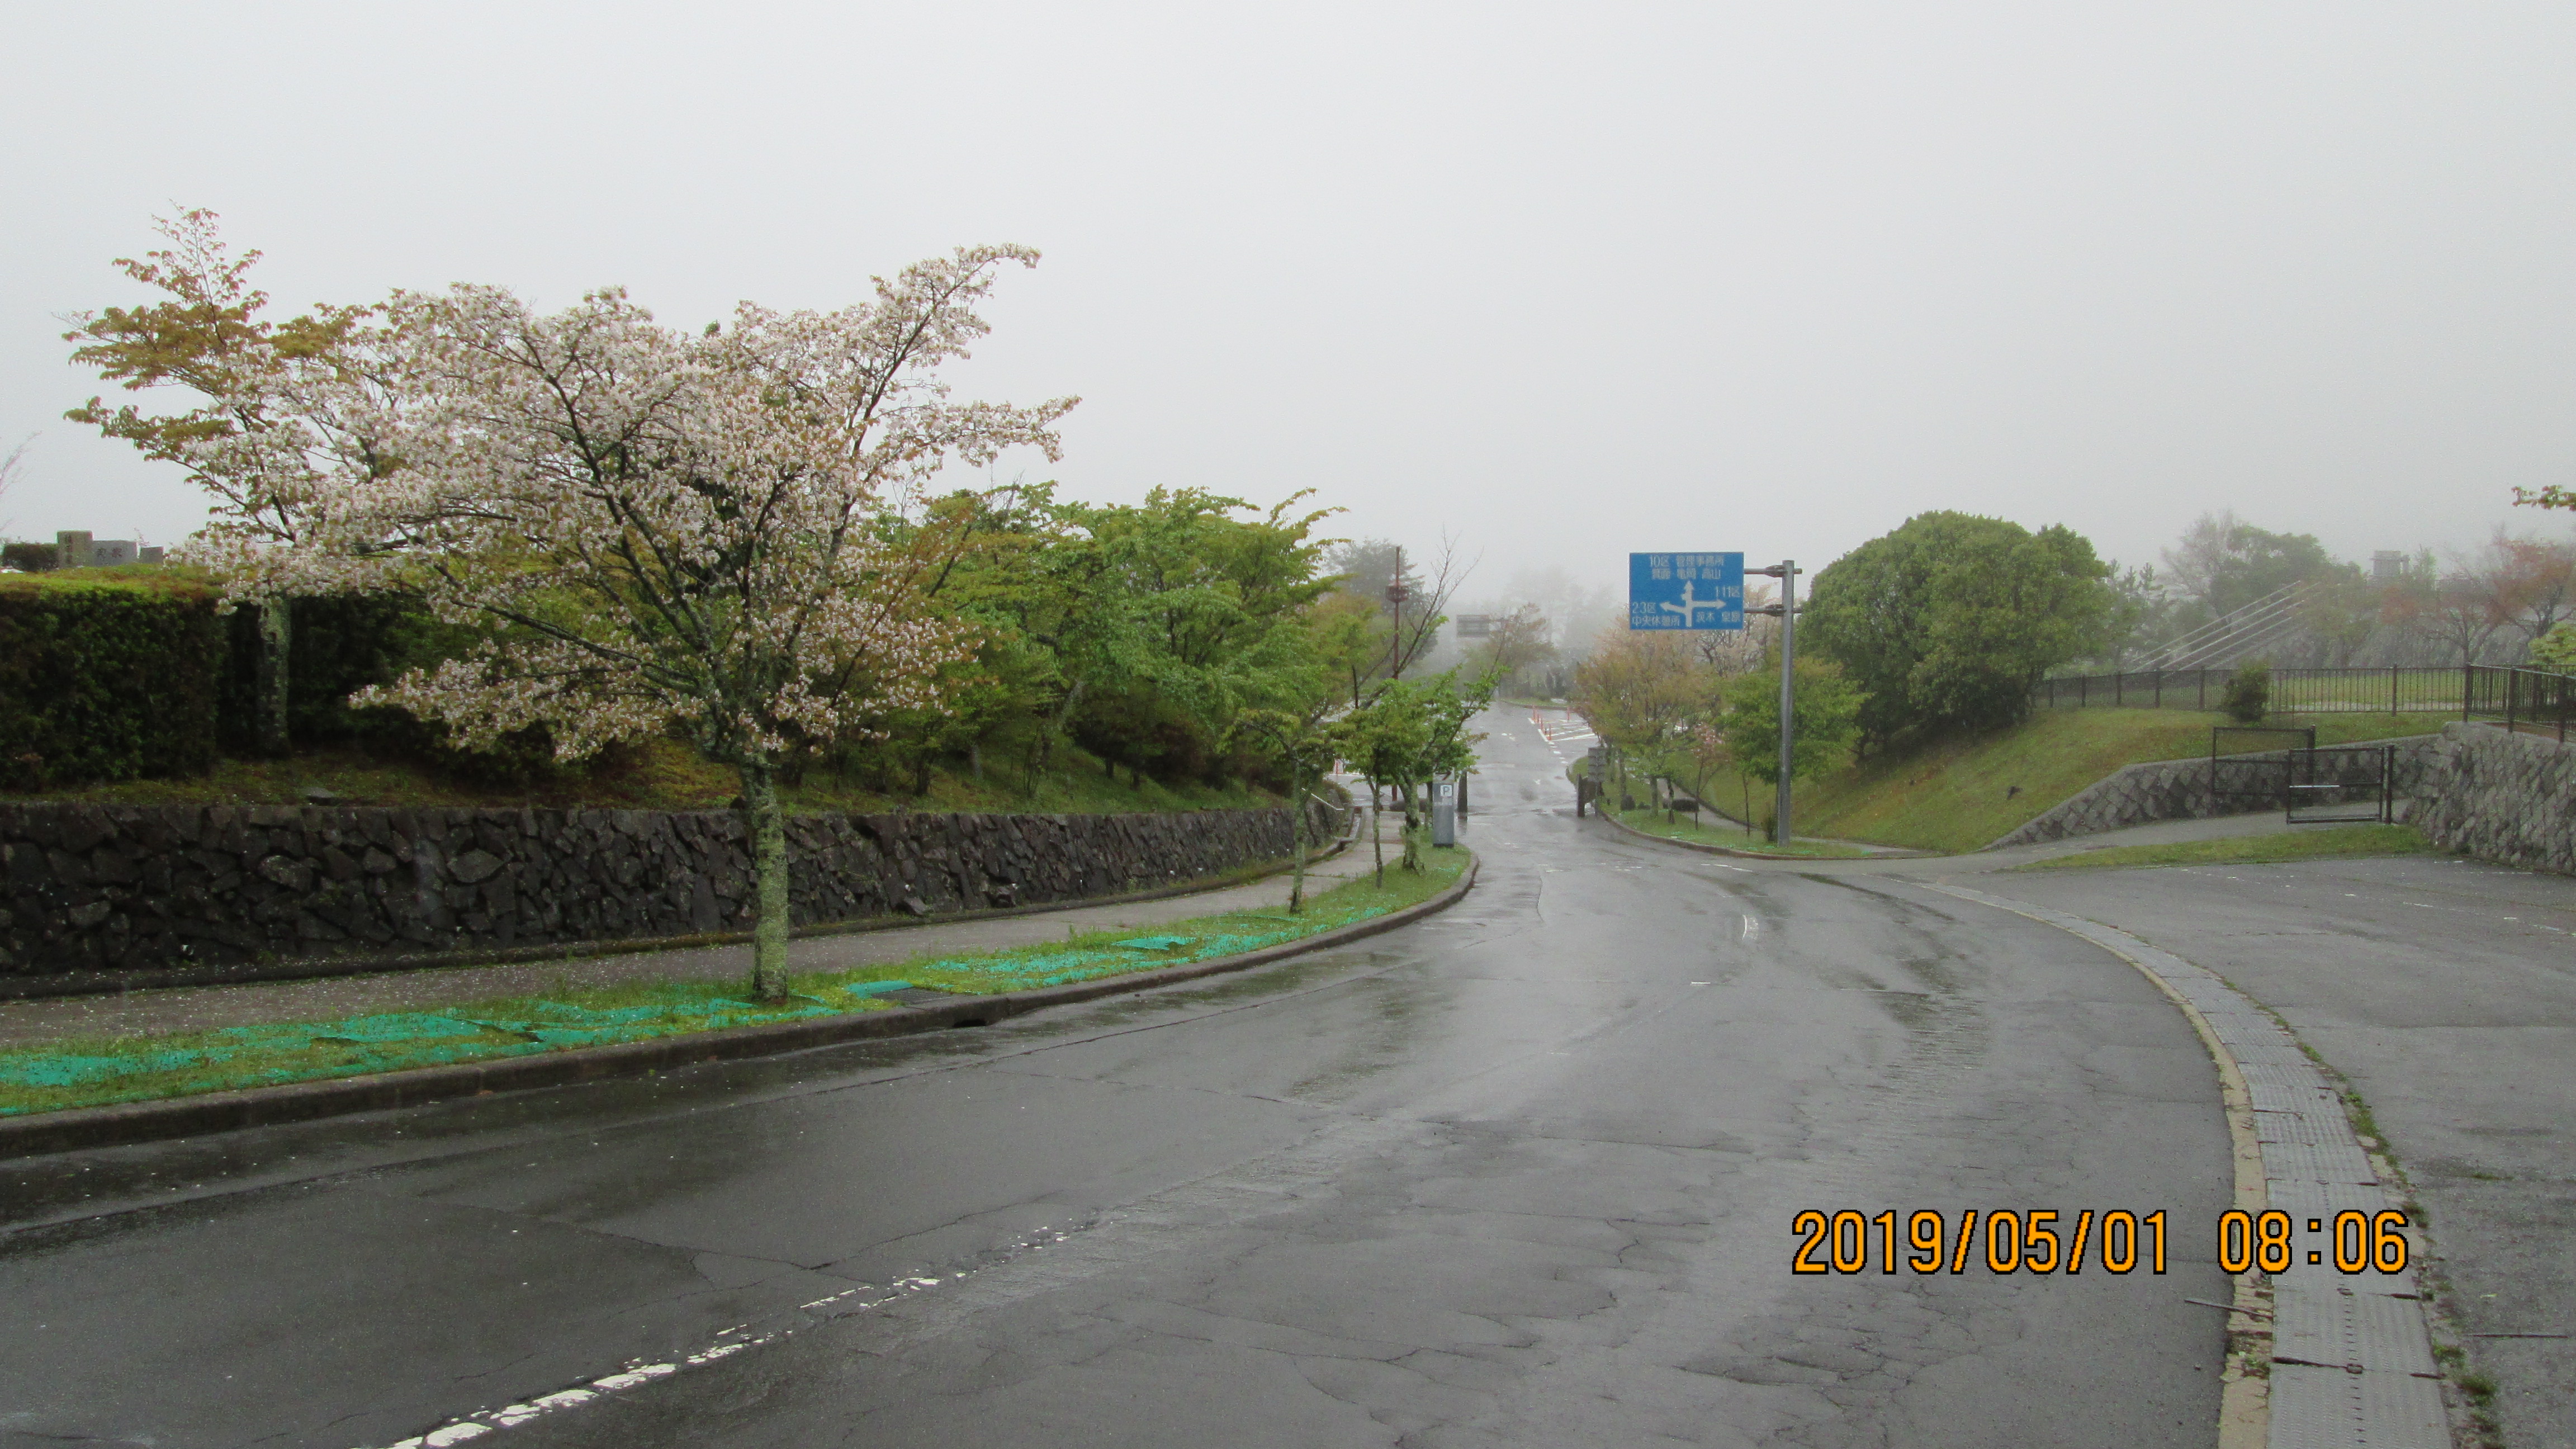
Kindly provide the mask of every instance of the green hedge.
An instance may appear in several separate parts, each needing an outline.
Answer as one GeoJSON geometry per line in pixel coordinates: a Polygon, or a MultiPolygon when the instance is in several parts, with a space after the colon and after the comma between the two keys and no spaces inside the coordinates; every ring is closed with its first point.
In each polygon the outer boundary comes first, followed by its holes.
{"type": "MultiPolygon", "coordinates": [[[[465,631],[440,625],[417,603],[382,596],[297,599],[291,605],[288,701],[289,734],[296,746],[362,742],[404,754],[434,749],[440,732],[396,711],[352,709],[346,702],[350,694],[369,684],[389,684],[407,669],[464,652],[472,637],[465,631]]],[[[219,689],[220,745],[227,754],[248,755],[255,749],[256,677],[259,648],[257,610],[243,606],[226,619],[228,659],[219,689]]]]}
{"type": "MultiPolygon", "coordinates": [[[[223,754],[246,756],[255,750],[257,611],[247,607],[216,615],[217,589],[202,574],[180,567],[136,566],[0,577],[0,790],[29,791],[107,781],[204,773],[223,754]]],[[[291,630],[289,728],[296,746],[356,743],[451,764],[439,731],[395,711],[351,709],[345,701],[354,690],[463,649],[465,633],[436,624],[418,605],[385,598],[325,598],[294,601],[291,630]]]]}
{"type": "Polygon", "coordinates": [[[0,785],[27,792],[57,785],[201,773],[217,759],[221,686],[228,651],[212,588],[185,575],[120,569],[0,578],[0,785]]]}

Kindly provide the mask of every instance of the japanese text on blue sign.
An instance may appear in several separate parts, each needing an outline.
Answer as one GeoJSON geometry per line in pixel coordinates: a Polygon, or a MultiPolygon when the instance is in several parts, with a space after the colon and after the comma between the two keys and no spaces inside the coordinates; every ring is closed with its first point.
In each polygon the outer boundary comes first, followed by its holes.
{"type": "Polygon", "coordinates": [[[1740,629],[1744,627],[1743,554],[1735,553],[1632,553],[1629,628],[1695,630],[1740,629]]]}

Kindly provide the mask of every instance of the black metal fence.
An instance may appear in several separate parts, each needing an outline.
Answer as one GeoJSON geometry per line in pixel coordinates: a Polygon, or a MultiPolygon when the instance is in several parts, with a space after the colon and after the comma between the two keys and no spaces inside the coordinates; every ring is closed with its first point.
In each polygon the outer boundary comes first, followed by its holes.
{"type": "MultiPolygon", "coordinates": [[[[2489,665],[2461,668],[2278,668],[2271,670],[2268,712],[2282,714],[2389,712],[2459,713],[2474,695],[2479,671],[2502,672],[2489,665]]],[[[2035,692],[2035,702],[2042,708],[2172,708],[2214,711],[2222,707],[2226,685],[2234,670],[2197,669],[2142,671],[2044,680],[2035,692]]]]}
{"type": "Polygon", "coordinates": [[[2514,731],[2553,735],[2560,744],[2566,743],[2571,714],[2576,714],[2576,677],[2531,669],[2473,665],[2467,672],[2461,711],[2462,719],[2484,719],[2514,731]]]}

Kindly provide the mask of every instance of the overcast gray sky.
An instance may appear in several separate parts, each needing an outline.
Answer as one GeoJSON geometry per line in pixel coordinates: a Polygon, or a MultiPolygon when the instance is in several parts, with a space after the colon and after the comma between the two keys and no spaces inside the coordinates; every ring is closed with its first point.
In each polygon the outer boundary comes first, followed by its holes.
{"type": "Polygon", "coordinates": [[[2193,4],[1192,5],[960,3],[681,6],[446,4],[7,5],[0,63],[10,230],[0,284],[0,449],[36,433],[24,483],[0,508],[17,535],[184,536],[204,513],[187,483],[59,419],[97,386],[67,366],[55,313],[138,297],[107,263],[150,246],[151,212],[211,206],[288,307],[462,280],[504,283],[549,304],[616,282],[675,323],[717,318],[738,298],[821,308],[863,299],[869,276],[962,242],[1023,241],[1047,261],[1004,278],[960,393],[1025,401],[1079,392],[1058,476],[1072,495],[1106,502],[1193,483],[1267,502],[1302,486],[1351,511],[1336,530],[1425,542],[1446,526],[1485,557],[1479,587],[1551,563],[1622,589],[1629,549],[1729,549],[1820,564],[1928,508],[2070,524],[2122,559],[2149,558],[2204,509],[2321,537],[2337,553],[2475,543],[2499,523],[2563,535],[2562,519],[2507,507],[2512,489],[2576,477],[2576,8],[2555,4],[2193,4]]]}

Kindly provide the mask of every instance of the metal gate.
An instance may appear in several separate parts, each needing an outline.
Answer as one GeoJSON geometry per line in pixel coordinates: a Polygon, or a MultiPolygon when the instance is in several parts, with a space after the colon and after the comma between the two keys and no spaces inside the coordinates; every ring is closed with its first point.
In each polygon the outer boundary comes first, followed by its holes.
{"type": "Polygon", "coordinates": [[[2315,751],[2315,727],[2213,726],[2211,733],[2211,814],[2251,813],[2284,807],[2289,800],[2290,757],[2302,750],[2315,751]],[[2253,752],[2230,752],[2230,747],[2250,743],[2248,736],[2266,737],[2287,747],[2253,752]]]}
{"type": "Polygon", "coordinates": [[[2394,818],[2395,747],[2388,745],[2346,746],[2289,750],[2283,800],[2287,823],[2391,823],[2394,818]]]}

